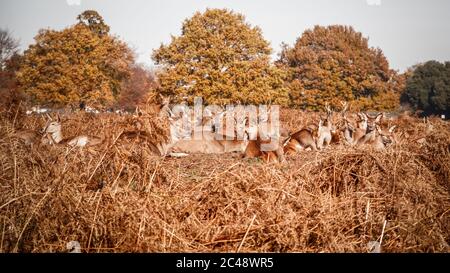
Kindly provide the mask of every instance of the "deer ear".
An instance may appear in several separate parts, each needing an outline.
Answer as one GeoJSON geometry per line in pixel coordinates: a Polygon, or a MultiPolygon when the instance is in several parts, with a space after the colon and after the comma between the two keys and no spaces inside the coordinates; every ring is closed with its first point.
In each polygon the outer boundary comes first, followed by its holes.
{"type": "Polygon", "coordinates": [[[385,114],[381,113],[377,115],[375,121],[377,123],[379,123],[383,117],[384,115],[385,114]]]}
{"type": "Polygon", "coordinates": [[[60,122],[61,122],[61,119],[58,113],[57,115],[57,120],[55,121],[60,122]]]}
{"type": "Polygon", "coordinates": [[[396,125],[392,126],[389,130],[390,133],[394,133],[392,132],[396,129],[396,125]]]}

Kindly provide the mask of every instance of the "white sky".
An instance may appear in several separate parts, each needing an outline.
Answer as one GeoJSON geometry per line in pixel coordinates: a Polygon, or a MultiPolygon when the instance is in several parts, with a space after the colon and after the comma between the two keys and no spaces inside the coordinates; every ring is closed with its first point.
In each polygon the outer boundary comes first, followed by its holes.
{"type": "Polygon", "coordinates": [[[102,15],[114,34],[119,36],[137,50],[139,61],[151,66],[153,63],[150,57],[152,50],[159,47],[161,42],[166,43],[170,41],[170,34],[179,35],[183,20],[191,16],[197,11],[203,11],[207,8],[228,8],[245,15],[248,22],[261,28],[265,39],[271,42],[274,59],[279,52],[281,43],[285,42],[291,45],[307,29],[317,25],[343,24],[351,25],[369,39],[369,45],[381,48],[390,62],[391,68],[402,70],[419,62],[430,60],[446,61],[450,60],[450,1],[446,0],[306,0],[271,0],[205,0],[201,1],[187,0],[18,0],[0,0],[0,27],[9,29],[20,41],[23,50],[33,42],[33,38],[41,28],[61,29],[76,23],[76,16],[86,9],[95,9],[102,15]]]}

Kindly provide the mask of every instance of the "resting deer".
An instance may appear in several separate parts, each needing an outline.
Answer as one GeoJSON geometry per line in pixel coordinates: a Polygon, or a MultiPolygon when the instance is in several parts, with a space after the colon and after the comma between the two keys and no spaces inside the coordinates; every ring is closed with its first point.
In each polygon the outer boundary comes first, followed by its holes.
{"type": "Polygon", "coordinates": [[[363,145],[368,144],[375,147],[376,148],[384,148],[384,145],[381,145],[379,132],[381,131],[379,125],[380,122],[383,117],[383,113],[379,113],[376,117],[372,117],[365,114],[361,114],[366,118],[363,123],[359,122],[359,127],[356,132],[360,132],[364,129],[361,128],[361,124],[362,124],[366,127],[365,134],[358,139],[357,140],[354,136],[354,144],[355,142],[357,147],[363,145]]]}
{"type": "Polygon", "coordinates": [[[284,162],[285,160],[283,147],[279,144],[277,139],[273,140],[269,139],[263,140],[259,134],[258,134],[257,138],[253,140],[249,140],[248,144],[243,154],[243,158],[262,158],[266,162],[284,162]],[[263,150],[263,145],[266,147],[263,150]]]}
{"type": "Polygon", "coordinates": [[[244,140],[219,140],[215,139],[216,134],[212,132],[208,132],[204,131],[202,139],[184,139],[177,142],[171,146],[170,151],[170,155],[175,157],[180,156],[187,154],[219,154],[235,152],[242,152],[245,148],[246,144],[244,140]]]}
{"type": "MultiPolygon", "coordinates": [[[[248,142],[248,140],[244,135],[242,139],[237,138],[237,134],[233,136],[226,136],[223,130],[218,131],[200,130],[201,136],[190,135],[190,139],[181,139],[170,145],[169,151],[171,156],[177,157],[184,156],[188,154],[219,154],[235,152],[244,152],[248,142]],[[195,138],[200,136],[200,139],[195,138]]],[[[242,126],[245,126],[245,119],[241,125],[237,124],[238,127],[235,133],[243,130],[242,126]]]]}
{"type": "Polygon", "coordinates": [[[310,148],[314,151],[317,151],[316,137],[317,133],[313,128],[309,127],[300,130],[289,136],[283,143],[283,149],[285,154],[293,154],[298,152],[304,149],[310,148]]]}
{"type": "Polygon", "coordinates": [[[336,130],[333,132],[332,130],[332,143],[336,143],[337,144],[341,143],[343,138],[345,144],[350,144],[353,142],[352,137],[354,132],[354,128],[348,120],[346,116],[346,113],[348,109],[350,103],[341,101],[342,109],[340,112],[340,118],[338,122],[337,121],[336,130]]]}
{"type": "Polygon", "coordinates": [[[46,140],[47,144],[53,145],[58,144],[66,144],[73,147],[88,147],[100,144],[104,141],[97,137],[84,135],[78,136],[71,138],[63,139],[61,127],[61,120],[58,114],[57,120],[53,120],[50,116],[46,126],[44,129],[44,136],[46,140]]]}
{"type": "MultiPolygon", "coordinates": [[[[157,114],[158,118],[170,117],[171,113],[169,105],[171,101],[171,96],[166,97],[160,94],[158,94],[160,102],[161,103],[151,103],[150,100],[154,100],[156,96],[152,96],[147,102],[147,104],[146,111],[157,114]]],[[[135,112],[135,116],[141,116],[144,114],[142,110],[137,106],[135,112]]]]}
{"type": "Polygon", "coordinates": [[[368,145],[374,148],[375,149],[380,150],[384,149],[388,146],[395,143],[396,142],[393,133],[396,127],[397,126],[393,126],[387,130],[385,129],[381,129],[380,125],[375,125],[376,129],[364,137],[364,141],[358,142],[358,146],[364,145],[368,145]]]}
{"type": "Polygon", "coordinates": [[[16,132],[16,133],[12,136],[21,140],[28,146],[32,146],[36,143],[39,143],[42,139],[42,135],[37,132],[33,130],[24,129],[16,132]]]}
{"type": "Polygon", "coordinates": [[[362,113],[357,113],[358,117],[356,129],[347,118],[344,111],[344,113],[342,113],[342,120],[340,125],[339,128],[340,133],[343,134],[344,139],[346,144],[351,145],[355,145],[361,139],[366,135],[367,131],[368,117],[366,114],[362,113]]]}
{"type": "Polygon", "coordinates": [[[249,126],[247,133],[249,138],[248,144],[243,154],[243,158],[262,158],[266,162],[285,162],[284,151],[283,146],[280,145],[279,140],[280,136],[280,132],[274,128],[276,124],[269,119],[270,109],[266,115],[260,115],[260,120],[265,126],[249,126]]]}
{"type": "Polygon", "coordinates": [[[356,130],[350,122],[345,116],[342,122],[343,122],[341,129],[342,135],[343,133],[343,138],[345,142],[345,144],[349,145],[353,145],[354,141],[354,138],[356,130]]]}
{"type": "Polygon", "coordinates": [[[283,149],[285,154],[293,154],[302,150],[310,148],[311,150],[316,151],[324,146],[324,144],[329,145],[331,141],[334,130],[332,123],[332,112],[328,105],[326,105],[327,115],[325,119],[320,118],[318,125],[310,125],[296,132],[288,137],[283,143],[283,149]]]}
{"type": "MultiPolygon", "coordinates": [[[[352,145],[357,144],[368,132],[368,126],[369,120],[372,124],[374,122],[376,118],[369,117],[367,114],[363,113],[358,113],[357,128],[353,131],[352,138],[352,145]]],[[[372,126],[370,131],[374,130],[374,126],[372,126]]]]}
{"type": "MultiPolygon", "coordinates": [[[[396,138],[394,134],[394,130],[395,130],[397,126],[395,125],[393,126],[391,126],[388,130],[384,129],[381,129],[380,126],[377,126],[378,138],[377,142],[383,144],[384,148],[392,144],[396,144],[397,142],[396,138]]],[[[380,144],[377,145],[380,146],[380,144]]]]}

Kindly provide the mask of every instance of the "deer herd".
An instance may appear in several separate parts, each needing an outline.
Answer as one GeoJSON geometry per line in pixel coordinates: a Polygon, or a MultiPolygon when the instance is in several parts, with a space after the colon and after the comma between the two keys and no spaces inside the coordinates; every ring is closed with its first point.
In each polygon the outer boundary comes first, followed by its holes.
{"type": "MultiPolygon", "coordinates": [[[[244,158],[261,158],[267,162],[285,162],[285,155],[295,154],[305,150],[319,151],[325,149],[331,149],[336,145],[341,145],[359,148],[366,147],[371,147],[375,149],[383,149],[395,143],[394,131],[396,127],[385,128],[382,124],[383,112],[375,116],[364,113],[351,114],[347,113],[349,104],[343,101],[341,112],[335,112],[326,104],[326,116],[321,116],[317,122],[309,124],[292,133],[279,126],[270,126],[273,122],[270,110],[265,113],[258,113],[259,124],[251,124],[249,116],[236,114],[237,111],[229,111],[218,108],[213,111],[205,111],[199,119],[185,119],[186,108],[180,111],[175,111],[169,107],[170,98],[161,97],[163,102],[153,108],[159,117],[168,121],[171,129],[171,134],[166,141],[157,143],[148,137],[145,141],[152,145],[155,154],[162,156],[183,157],[192,154],[212,154],[239,153],[244,158]],[[230,123],[234,125],[230,131],[226,128],[230,123]]],[[[88,147],[101,144],[106,140],[96,136],[80,135],[64,139],[62,132],[62,123],[60,117],[53,118],[46,114],[47,120],[45,127],[41,131],[25,130],[17,131],[14,136],[22,140],[28,145],[32,145],[36,143],[40,145],[65,145],[71,147],[88,147]]],[[[128,132],[118,137],[126,136],[132,137],[141,133],[138,128],[135,132],[128,132]]],[[[141,111],[139,115],[143,115],[141,111]]]]}

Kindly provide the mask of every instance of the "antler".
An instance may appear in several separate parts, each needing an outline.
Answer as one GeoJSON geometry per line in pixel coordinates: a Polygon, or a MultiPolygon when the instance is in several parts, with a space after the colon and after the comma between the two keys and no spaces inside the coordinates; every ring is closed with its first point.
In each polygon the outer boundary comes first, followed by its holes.
{"type": "Polygon", "coordinates": [[[367,120],[368,118],[368,117],[365,113],[361,112],[358,112],[357,114],[360,120],[367,120]]]}
{"type": "Polygon", "coordinates": [[[345,101],[340,101],[341,106],[342,104],[343,110],[342,108],[341,113],[344,113],[348,110],[349,104],[347,101],[343,102],[345,101]]]}
{"type": "Polygon", "coordinates": [[[46,115],[49,121],[52,121],[53,120],[51,116],[47,113],[46,114],[46,115]]]}
{"type": "Polygon", "coordinates": [[[325,109],[329,117],[332,113],[332,111],[330,107],[328,102],[326,102],[325,105],[325,109]]]}

